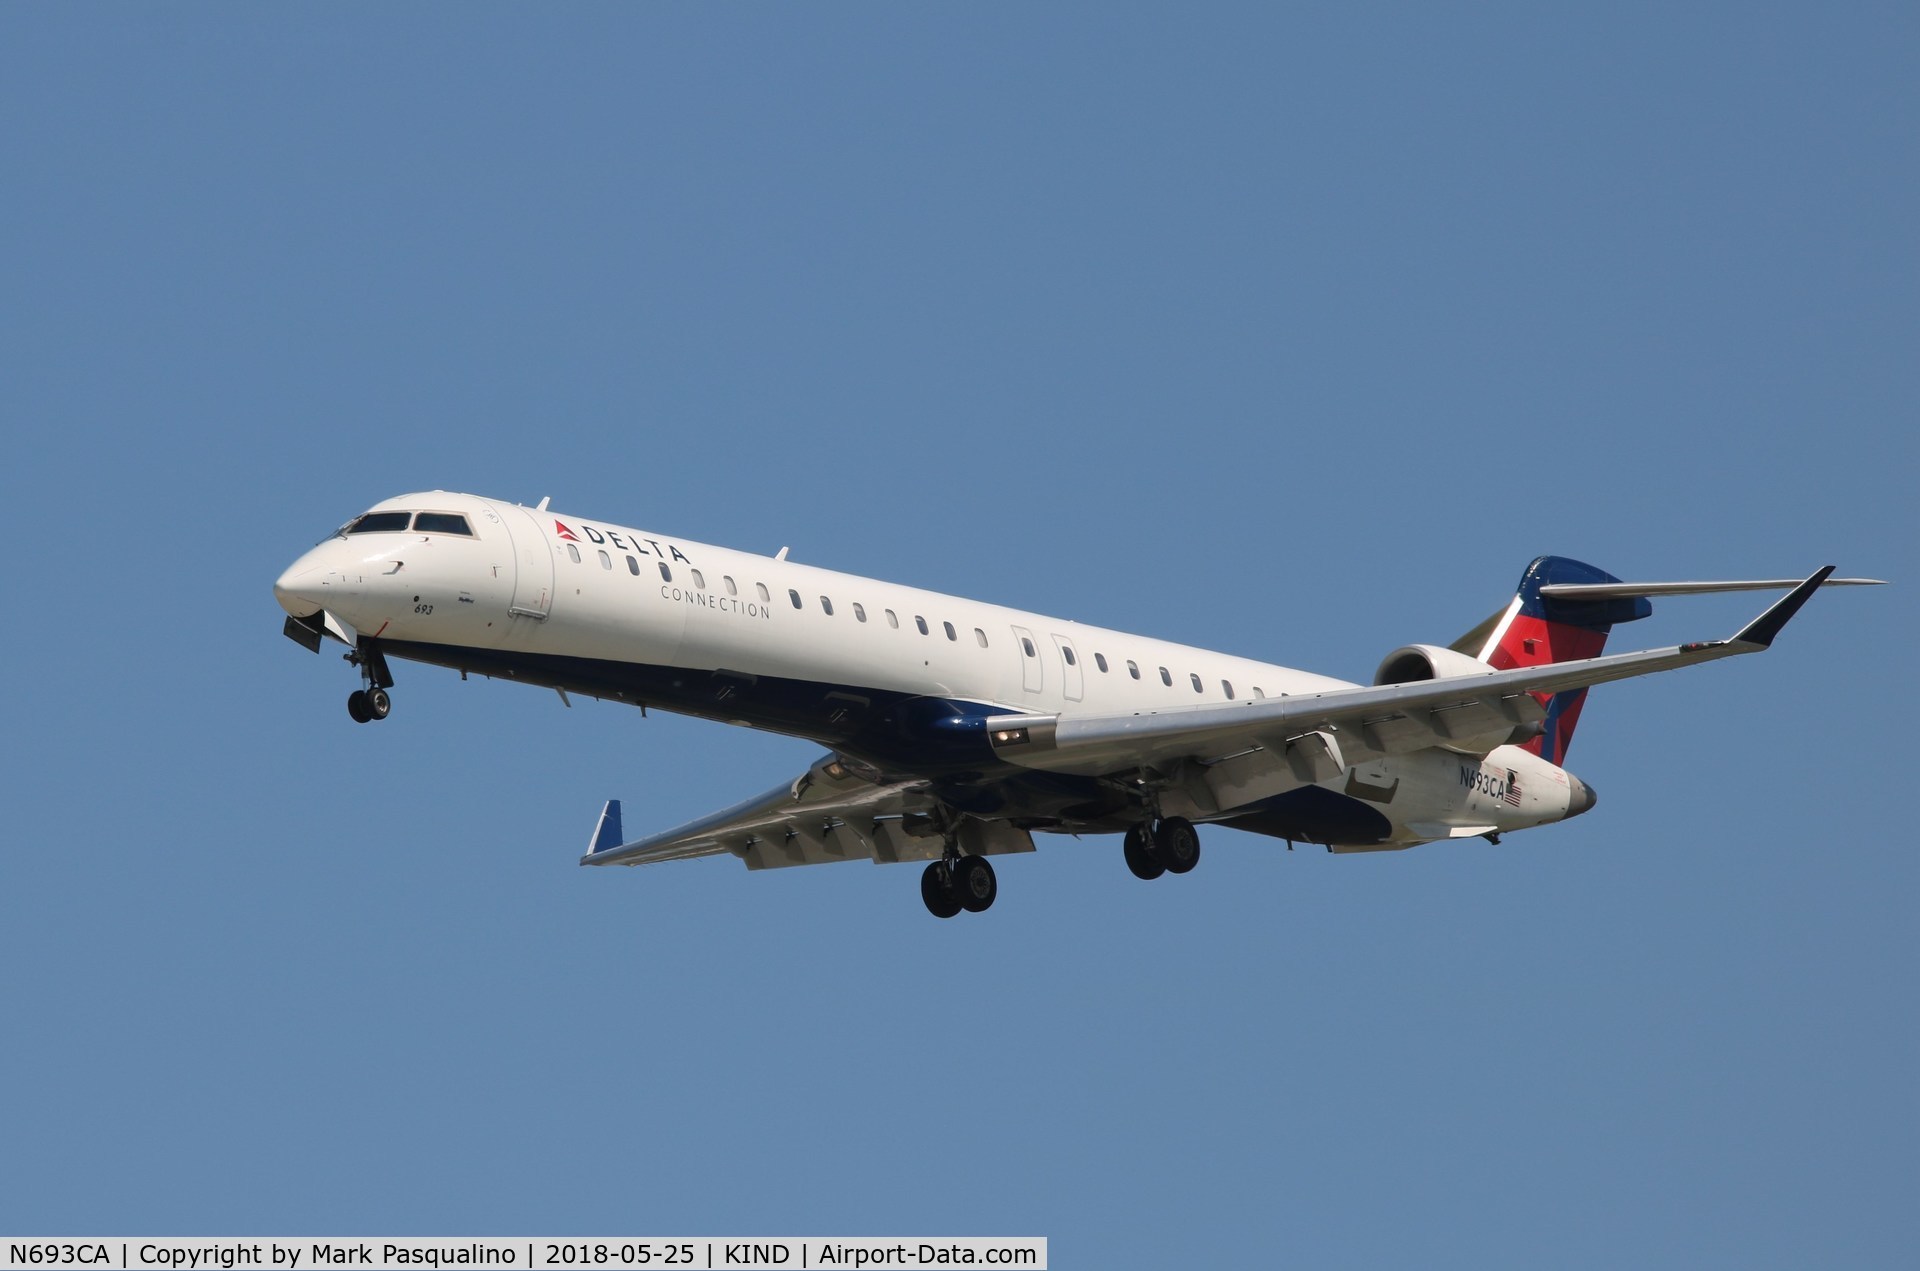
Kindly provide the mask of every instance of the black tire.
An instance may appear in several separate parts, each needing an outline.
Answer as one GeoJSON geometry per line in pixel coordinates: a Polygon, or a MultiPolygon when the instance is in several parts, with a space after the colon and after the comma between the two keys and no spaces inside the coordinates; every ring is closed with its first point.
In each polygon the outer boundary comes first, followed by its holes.
{"type": "Polygon", "coordinates": [[[921,889],[923,901],[930,913],[939,918],[951,918],[961,911],[960,899],[950,882],[944,862],[937,861],[928,865],[922,876],[921,889]]]}
{"type": "Polygon", "coordinates": [[[370,721],[373,717],[367,698],[367,694],[361,690],[356,690],[349,694],[347,701],[348,713],[356,723],[365,723],[370,721]]]}
{"type": "Polygon", "coordinates": [[[997,895],[997,879],[990,863],[980,856],[965,856],[959,862],[955,871],[954,887],[960,906],[968,912],[979,913],[991,908],[997,895]]]}
{"type": "Polygon", "coordinates": [[[1154,833],[1154,855],[1170,873],[1181,874],[1189,872],[1197,865],[1200,854],[1200,842],[1196,828],[1186,818],[1172,817],[1161,821],[1154,833]]]}
{"type": "Polygon", "coordinates": [[[1150,881],[1161,876],[1166,869],[1153,850],[1151,834],[1147,826],[1143,823],[1130,828],[1126,833],[1123,851],[1128,868],[1138,878],[1150,881]]]}
{"type": "Polygon", "coordinates": [[[372,720],[383,720],[391,713],[391,700],[389,694],[383,688],[375,687],[365,694],[367,707],[372,720]]]}

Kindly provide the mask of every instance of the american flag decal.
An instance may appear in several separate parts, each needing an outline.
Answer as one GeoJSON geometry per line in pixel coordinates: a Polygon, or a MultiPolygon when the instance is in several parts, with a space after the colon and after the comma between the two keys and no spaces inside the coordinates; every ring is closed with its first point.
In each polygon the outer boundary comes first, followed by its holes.
{"type": "Polygon", "coordinates": [[[1504,802],[1510,806],[1519,807],[1521,802],[1521,789],[1517,774],[1514,770],[1507,770],[1507,781],[1504,796],[1504,802]]]}

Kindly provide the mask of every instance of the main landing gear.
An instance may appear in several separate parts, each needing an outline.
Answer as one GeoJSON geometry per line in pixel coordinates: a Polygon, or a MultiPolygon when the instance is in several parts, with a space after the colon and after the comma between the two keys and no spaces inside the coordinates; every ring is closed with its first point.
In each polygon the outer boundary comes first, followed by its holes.
{"type": "Polygon", "coordinates": [[[1152,880],[1166,873],[1183,874],[1192,870],[1199,861],[1200,843],[1197,830],[1190,821],[1180,817],[1167,817],[1154,822],[1140,822],[1126,832],[1123,850],[1128,869],[1139,879],[1152,880]]]}
{"type": "Polygon", "coordinates": [[[992,905],[997,895],[997,881],[992,867],[984,857],[960,854],[956,847],[949,846],[943,859],[929,864],[923,874],[921,884],[922,898],[930,913],[939,918],[951,918],[963,910],[975,913],[983,912],[992,905]]]}
{"type": "Polygon", "coordinates": [[[392,707],[389,691],[394,682],[383,654],[372,644],[362,644],[346,655],[345,660],[359,668],[365,687],[349,694],[347,705],[349,715],[357,724],[387,719],[392,707]]]}

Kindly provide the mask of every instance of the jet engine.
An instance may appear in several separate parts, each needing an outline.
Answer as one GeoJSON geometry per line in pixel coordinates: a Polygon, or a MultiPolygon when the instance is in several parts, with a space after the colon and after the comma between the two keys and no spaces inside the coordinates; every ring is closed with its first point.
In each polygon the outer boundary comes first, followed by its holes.
{"type": "MultiPolygon", "coordinates": [[[[1446,647],[1418,644],[1395,649],[1381,662],[1374,678],[1374,685],[1401,684],[1492,672],[1496,667],[1446,647]]],[[[1466,753],[1484,754],[1500,744],[1523,744],[1541,732],[1541,723],[1528,717],[1539,714],[1532,701],[1522,701],[1525,712],[1518,723],[1511,716],[1503,721],[1492,717],[1492,713],[1480,707],[1441,724],[1442,746],[1466,753]]]]}
{"type": "Polygon", "coordinates": [[[1402,647],[1389,654],[1380,664],[1373,682],[1377,685],[1417,682],[1460,675],[1491,672],[1496,669],[1489,664],[1445,647],[1416,644],[1402,647]]]}

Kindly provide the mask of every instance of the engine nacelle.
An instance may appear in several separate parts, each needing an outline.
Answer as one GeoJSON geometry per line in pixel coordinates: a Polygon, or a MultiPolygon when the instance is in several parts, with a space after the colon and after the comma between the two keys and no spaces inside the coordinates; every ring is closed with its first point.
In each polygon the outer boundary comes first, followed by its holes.
{"type": "Polygon", "coordinates": [[[1390,653],[1379,666],[1374,681],[1375,685],[1409,683],[1461,675],[1490,672],[1497,669],[1487,663],[1445,647],[1417,644],[1405,646],[1390,653]]]}
{"type": "MultiPolygon", "coordinates": [[[[1382,662],[1376,672],[1374,685],[1410,683],[1491,672],[1497,669],[1485,662],[1444,647],[1428,645],[1409,645],[1393,651],[1382,662]]],[[[1484,754],[1500,744],[1523,745],[1542,731],[1539,723],[1514,724],[1502,722],[1483,729],[1469,725],[1467,733],[1449,732],[1440,745],[1463,753],[1484,754]]]]}

